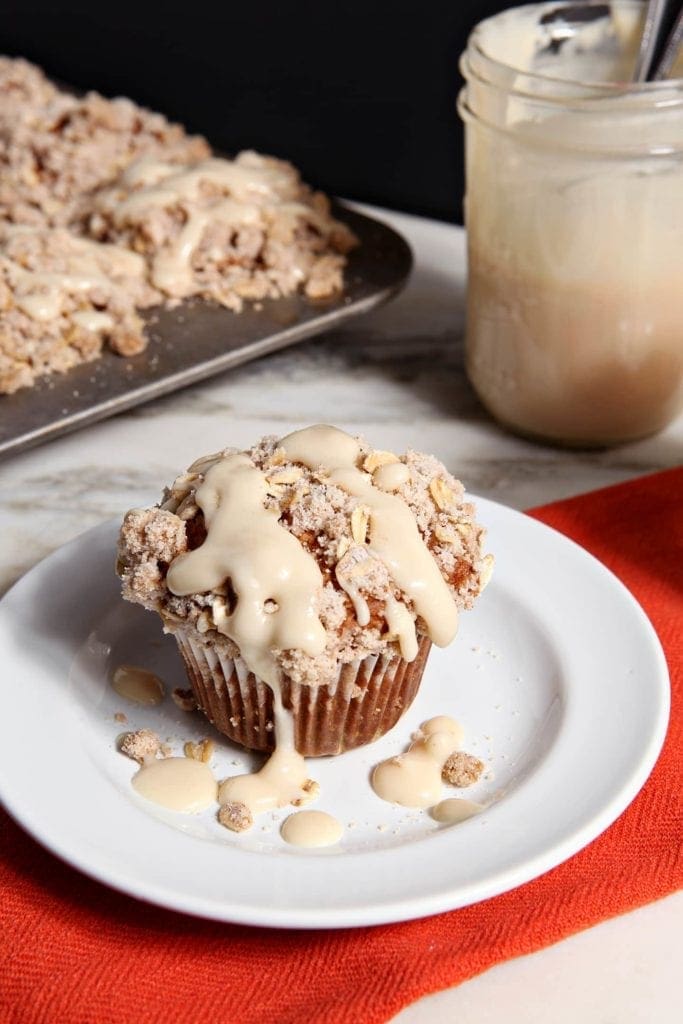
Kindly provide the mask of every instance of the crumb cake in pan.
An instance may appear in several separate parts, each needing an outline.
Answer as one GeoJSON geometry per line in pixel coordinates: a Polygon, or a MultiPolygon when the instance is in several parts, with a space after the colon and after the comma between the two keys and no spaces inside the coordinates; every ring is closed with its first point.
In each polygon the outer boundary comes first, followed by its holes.
{"type": "Polygon", "coordinates": [[[0,392],[11,392],[32,384],[41,374],[65,371],[78,364],[97,358],[105,345],[121,356],[132,356],[144,350],[146,343],[142,321],[136,310],[159,302],[161,294],[148,284],[144,259],[135,253],[112,245],[99,245],[61,229],[35,228],[0,225],[0,392]]]}
{"type": "Polygon", "coordinates": [[[112,182],[135,158],[145,154],[158,156],[170,162],[189,162],[206,158],[211,153],[208,143],[202,137],[187,135],[183,127],[169,122],[163,115],[146,110],[126,98],[108,99],[92,91],[82,98],[59,90],[47,80],[40,69],[20,59],[0,58],[0,218],[16,223],[46,226],[63,226],[70,223],[91,192],[112,182]]]}
{"type": "Polygon", "coordinates": [[[0,64],[0,292],[3,318],[0,330],[0,393],[12,393],[44,375],[96,358],[105,346],[126,357],[143,350],[148,341],[136,309],[198,297],[239,313],[245,302],[274,298],[300,291],[312,300],[329,298],[343,290],[346,255],[357,242],[351,231],[331,215],[328,198],[305,185],[293,165],[248,151],[231,160],[214,156],[206,140],[125,98],[107,99],[92,92],[80,98],[54,87],[39,69],[23,60],[1,57],[0,64]],[[79,239],[90,241],[92,271],[72,272],[73,251],[79,239]],[[16,232],[32,230],[31,261],[25,264],[17,249],[16,232]],[[138,260],[134,274],[109,268],[123,264],[114,246],[138,260]],[[23,301],[28,290],[36,301],[23,301]]]}
{"type": "Polygon", "coordinates": [[[490,577],[493,558],[482,554],[483,531],[461,486],[434,457],[411,451],[402,456],[371,448],[366,442],[327,425],[300,430],[283,438],[267,437],[245,453],[229,449],[199,459],[167,489],[159,506],[129,511],[121,529],[117,565],[125,598],[160,614],[165,630],[175,635],[198,704],[218,729],[243,746],[264,751],[288,743],[302,755],[336,754],[375,740],[395,724],[416,695],[431,642],[443,647],[455,638],[459,610],[470,608],[490,577]]]}
{"type": "Polygon", "coordinates": [[[246,150],[232,161],[214,158],[182,166],[146,157],[133,162],[114,186],[93,197],[87,231],[92,237],[126,246],[145,255],[149,263],[151,282],[168,297],[181,299],[196,294],[239,312],[245,299],[257,300],[290,294],[301,287],[309,298],[325,297],[342,288],[344,256],[356,242],[351,232],[331,216],[327,198],[311,191],[290,164],[246,150]]]}

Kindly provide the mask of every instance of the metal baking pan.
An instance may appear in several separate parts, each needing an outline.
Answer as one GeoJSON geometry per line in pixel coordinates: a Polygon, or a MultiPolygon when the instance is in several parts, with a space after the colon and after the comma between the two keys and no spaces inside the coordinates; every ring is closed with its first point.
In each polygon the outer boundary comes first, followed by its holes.
{"type": "Polygon", "coordinates": [[[385,302],[401,289],[410,273],[412,258],[410,247],[398,233],[381,222],[336,203],[334,214],[347,223],[362,243],[350,253],[345,274],[346,290],[334,299],[312,302],[299,295],[264,301],[259,309],[249,305],[239,314],[200,300],[188,301],[171,310],[158,307],[144,312],[151,341],[143,354],[127,359],[105,351],[98,360],[47,378],[12,395],[0,395],[0,458],[6,457],[214,375],[232,367],[326,331],[385,302]]]}

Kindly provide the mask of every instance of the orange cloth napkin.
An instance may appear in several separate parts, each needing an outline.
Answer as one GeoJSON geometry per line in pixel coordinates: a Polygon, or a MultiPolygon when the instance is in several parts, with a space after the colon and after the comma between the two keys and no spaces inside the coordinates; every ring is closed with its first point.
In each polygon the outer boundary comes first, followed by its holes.
{"type": "Polygon", "coordinates": [[[483,903],[427,919],[389,926],[342,931],[272,931],[210,923],[144,905],[86,878],[48,854],[3,815],[0,848],[0,1020],[9,1024],[197,1024],[203,1020],[224,1024],[372,1024],[385,1021],[418,997],[456,984],[503,960],[535,951],[598,922],[673,892],[683,881],[680,754],[683,749],[683,469],[676,469],[534,510],[531,514],[571,537],[601,559],[631,589],[655,625],[667,654],[673,686],[672,718],[665,748],[646,786],[620,819],[580,854],[531,883],[483,903]]]}

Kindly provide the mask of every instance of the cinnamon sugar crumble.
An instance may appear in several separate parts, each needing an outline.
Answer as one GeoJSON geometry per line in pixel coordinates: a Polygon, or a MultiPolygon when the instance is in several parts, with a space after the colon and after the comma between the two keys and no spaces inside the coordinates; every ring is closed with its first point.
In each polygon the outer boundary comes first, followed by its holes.
{"type": "Polygon", "coordinates": [[[186,757],[192,759],[205,763],[208,763],[213,755],[215,749],[215,745],[213,741],[209,739],[204,739],[197,743],[189,741],[184,744],[183,750],[186,757]]]}
{"type": "Polygon", "coordinates": [[[315,780],[311,779],[307,779],[301,787],[301,792],[298,796],[291,800],[291,804],[296,807],[302,807],[312,802],[317,799],[320,793],[320,784],[315,780]]]}
{"type": "Polygon", "coordinates": [[[0,95],[4,111],[5,97],[11,96],[10,116],[0,120],[2,146],[0,150],[0,217],[13,223],[46,226],[62,226],[72,222],[79,206],[90,193],[113,181],[132,160],[144,154],[179,161],[202,159],[210,152],[208,144],[200,136],[187,136],[182,126],[170,123],[163,115],[147,110],[124,98],[108,99],[94,92],[80,97],[59,90],[47,80],[41,70],[25,61],[2,58],[0,62],[0,95]]]}
{"type": "Polygon", "coordinates": [[[175,704],[183,711],[190,712],[197,710],[198,706],[197,702],[191,689],[187,689],[175,688],[171,695],[175,704]]]}
{"type": "Polygon", "coordinates": [[[147,284],[144,263],[135,254],[81,239],[62,229],[8,227],[0,221],[0,307],[4,331],[0,339],[0,392],[11,393],[32,383],[43,373],[68,370],[72,366],[96,359],[105,347],[123,356],[136,354],[146,347],[142,321],[136,311],[157,301],[159,293],[147,284]]]}
{"type": "Polygon", "coordinates": [[[160,752],[161,744],[159,736],[153,730],[143,729],[125,734],[120,744],[120,751],[126,756],[142,764],[146,761],[155,759],[160,752]]]}
{"type": "Polygon", "coordinates": [[[237,832],[242,832],[247,831],[253,827],[253,816],[246,804],[238,801],[231,801],[221,806],[218,812],[217,818],[220,824],[232,831],[237,832]]]}
{"type": "Polygon", "coordinates": [[[331,216],[328,198],[307,188],[292,164],[245,150],[231,162],[215,158],[181,166],[154,160],[151,176],[146,173],[150,161],[136,160],[113,186],[94,195],[84,229],[94,238],[123,245],[143,255],[148,260],[151,281],[169,297],[179,299],[193,295],[211,299],[238,313],[246,302],[288,295],[302,289],[310,299],[324,298],[342,289],[345,256],[356,243],[353,233],[331,216]]]}
{"type": "MultiPolygon", "coordinates": [[[[297,684],[318,685],[336,677],[339,666],[374,654],[392,656],[398,652],[396,638],[388,632],[383,611],[390,596],[403,602],[415,617],[410,598],[395,585],[387,568],[364,543],[368,510],[360,500],[331,483],[324,468],[313,470],[288,460],[276,437],[267,437],[245,453],[270,482],[264,505],[278,514],[281,525],[295,535],[318,562],[323,579],[317,611],[328,638],[326,649],[314,658],[297,649],[274,652],[282,671],[297,684]],[[368,605],[370,621],[361,627],[348,591],[349,579],[368,605]]],[[[193,631],[202,644],[233,658],[238,652],[231,640],[216,628],[213,609],[230,597],[229,580],[223,586],[224,595],[215,592],[177,597],[165,585],[166,569],[176,556],[201,544],[206,534],[203,517],[193,497],[211,466],[232,448],[197,461],[168,487],[158,508],[132,510],[124,520],[119,542],[118,568],[125,598],[159,612],[168,631],[193,631]]],[[[447,583],[458,608],[470,609],[490,574],[489,556],[482,555],[484,529],[476,522],[474,506],[466,499],[463,487],[436,458],[410,450],[402,456],[376,451],[361,439],[358,466],[395,460],[408,468],[407,478],[395,492],[411,508],[420,532],[447,583]]],[[[426,632],[417,618],[418,633],[426,632]]]]}
{"type": "Polygon", "coordinates": [[[461,751],[457,751],[450,755],[444,764],[442,772],[442,777],[444,781],[457,788],[465,788],[475,783],[479,778],[484,770],[485,766],[483,762],[474,756],[461,751]]]}
{"type": "Polygon", "coordinates": [[[0,57],[0,307],[4,328],[0,341],[0,393],[13,393],[48,373],[61,373],[100,356],[105,347],[126,359],[143,351],[149,340],[137,311],[158,304],[174,305],[181,299],[200,295],[239,313],[244,304],[303,291],[311,299],[325,298],[342,289],[347,252],[358,242],[350,231],[331,216],[328,198],[305,185],[293,165],[246,150],[230,162],[214,158],[206,140],[125,98],[107,99],[93,91],[80,98],[57,89],[38,68],[21,59],[0,57]],[[92,266],[75,272],[68,258],[75,244],[90,244],[92,260],[98,261],[97,280],[92,280],[92,266]],[[118,251],[139,262],[140,274],[120,276],[103,257],[118,251]],[[175,195],[170,184],[185,172],[198,182],[190,192],[175,195]],[[209,172],[218,166],[235,169],[235,183],[218,184],[209,172]],[[177,258],[182,250],[183,274],[159,274],[159,265],[177,258]],[[237,188],[239,178],[255,181],[252,191],[237,188]],[[153,191],[162,181],[166,192],[163,202],[153,191]],[[23,303],[28,289],[37,299],[23,303]],[[30,247],[29,263],[20,250],[30,247]],[[48,307],[39,301],[50,291],[48,307]]]}

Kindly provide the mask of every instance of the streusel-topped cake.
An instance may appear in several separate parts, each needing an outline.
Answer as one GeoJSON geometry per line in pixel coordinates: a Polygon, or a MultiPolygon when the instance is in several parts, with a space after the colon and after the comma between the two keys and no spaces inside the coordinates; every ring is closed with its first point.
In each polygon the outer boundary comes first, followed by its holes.
{"type": "Polygon", "coordinates": [[[0,56],[0,144],[3,148],[9,142],[10,134],[18,119],[25,115],[28,110],[34,110],[45,107],[57,97],[59,91],[47,78],[40,68],[23,59],[0,56]]]}
{"type": "Polygon", "coordinates": [[[159,302],[160,295],[147,282],[145,262],[139,255],[112,245],[99,245],[60,229],[40,228],[34,229],[0,226],[0,312],[2,316],[0,335],[0,392],[12,393],[22,387],[29,386],[43,373],[64,371],[80,363],[96,359],[105,344],[118,355],[131,356],[143,350],[146,342],[137,309],[159,302]]]}
{"type": "Polygon", "coordinates": [[[0,341],[0,392],[10,393],[35,382],[41,375],[64,371],[99,354],[104,346],[130,357],[148,344],[137,308],[201,296],[239,313],[245,302],[302,292],[312,299],[327,298],[342,289],[346,254],[357,241],[349,230],[331,216],[327,199],[307,187],[291,164],[251,152],[242,153],[233,161],[213,157],[208,142],[125,98],[107,99],[93,92],[81,98],[56,88],[37,67],[21,59],[0,58],[0,235],[7,241],[9,226],[34,229],[32,242],[5,242],[0,257],[0,295],[4,320],[0,341]],[[91,257],[99,266],[90,288],[87,275],[67,270],[76,255],[71,239],[90,238],[91,257]],[[136,255],[136,272],[110,273],[111,247],[95,255],[97,243],[114,243],[136,255]],[[23,269],[17,246],[30,246],[32,264],[23,269]],[[27,290],[46,301],[26,301],[27,290]]]}
{"type": "Polygon", "coordinates": [[[182,126],[170,123],[163,115],[147,110],[124,98],[108,99],[94,92],[78,97],[57,89],[49,83],[38,69],[24,61],[4,58],[0,68],[0,106],[8,112],[0,116],[0,218],[16,223],[49,226],[70,224],[92,191],[114,181],[130,162],[142,154],[154,154],[170,162],[191,161],[209,156],[210,146],[201,136],[188,136],[182,126]]]}
{"type": "Polygon", "coordinates": [[[246,150],[231,160],[213,158],[182,166],[144,157],[131,164],[116,184],[93,198],[88,230],[93,237],[126,245],[148,258],[152,283],[172,299],[200,295],[240,312],[245,299],[275,298],[302,289],[311,299],[327,296],[342,288],[344,257],[356,242],[351,231],[330,215],[329,202],[324,195],[310,191],[291,164],[246,150]]]}

